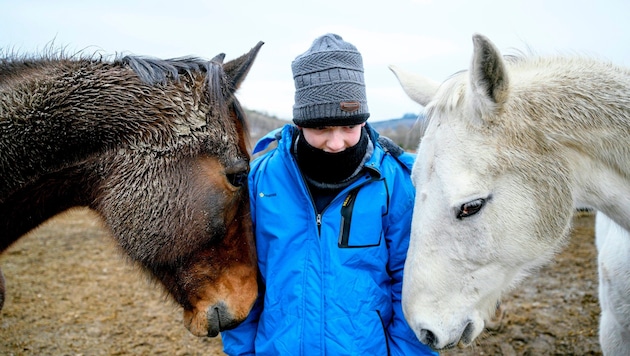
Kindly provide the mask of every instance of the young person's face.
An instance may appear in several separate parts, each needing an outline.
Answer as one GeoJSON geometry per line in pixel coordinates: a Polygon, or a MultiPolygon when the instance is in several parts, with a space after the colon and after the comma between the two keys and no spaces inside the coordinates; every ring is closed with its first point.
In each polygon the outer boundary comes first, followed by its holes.
{"type": "Polygon", "coordinates": [[[330,153],[337,153],[343,151],[347,148],[352,147],[359,142],[361,135],[361,129],[366,123],[359,124],[361,125],[343,126],[329,126],[314,128],[301,128],[305,139],[310,145],[314,147],[330,153]]]}

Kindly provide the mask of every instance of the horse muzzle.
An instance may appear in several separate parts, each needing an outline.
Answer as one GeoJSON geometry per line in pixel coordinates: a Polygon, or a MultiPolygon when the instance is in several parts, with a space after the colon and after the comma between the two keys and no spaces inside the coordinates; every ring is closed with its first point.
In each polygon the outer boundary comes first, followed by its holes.
{"type": "Polygon", "coordinates": [[[229,309],[226,304],[221,301],[204,309],[184,310],[184,322],[187,329],[194,335],[199,337],[203,337],[207,336],[211,337],[215,337],[222,331],[232,329],[241,323],[245,319],[236,317],[229,309]]]}

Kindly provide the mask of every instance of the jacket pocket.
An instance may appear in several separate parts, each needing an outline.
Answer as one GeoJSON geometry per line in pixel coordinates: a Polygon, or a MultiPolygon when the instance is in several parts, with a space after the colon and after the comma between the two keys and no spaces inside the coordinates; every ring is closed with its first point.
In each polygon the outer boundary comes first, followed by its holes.
{"type": "Polygon", "coordinates": [[[379,180],[365,186],[358,187],[350,191],[342,204],[340,213],[341,217],[340,230],[338,241],[338,247],[343,248],[363,248],[379,246],[382,240],[383,234],[382,217],[387,214],[388,202],[388,194],[384,180],[379,180]]]}

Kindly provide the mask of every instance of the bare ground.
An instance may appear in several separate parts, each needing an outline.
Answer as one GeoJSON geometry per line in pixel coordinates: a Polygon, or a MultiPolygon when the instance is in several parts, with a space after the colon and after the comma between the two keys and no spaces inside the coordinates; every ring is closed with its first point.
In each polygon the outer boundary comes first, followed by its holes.
{"type": "MultiPolygon", "coordinates": [[[[7,286],[7,298],[0,316],[0,355],[223,355],[220,338],[196,338],[183,327],[181,310],[166,297],[160,288],[152,283],[121,255],[96,216],[87,209],[74,209],[51,220],[21,239],[0,257],[0,265],[5,275],[7,286]]],[[[507,312],[498,331],[486,331],[471,348],[446,351],[443,355],[601,355],[597,337],[598,317],[596,253],[593,241],[593,214],[576,214],[572,241],[553,262],[528,279],[503,301],[507,312]]]]}

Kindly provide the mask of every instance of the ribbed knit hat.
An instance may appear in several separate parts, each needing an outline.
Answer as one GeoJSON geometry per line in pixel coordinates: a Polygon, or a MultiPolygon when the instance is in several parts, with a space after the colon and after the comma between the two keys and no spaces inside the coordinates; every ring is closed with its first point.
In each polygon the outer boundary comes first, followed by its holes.
{"type": "Polygon", "coordinates": [[[293,108],[293,120],[296,125],[303,127],[338,126],[354,125],[364,123],[369,116],[364,78],[362,57],[355,46],[343,40],[338,34],[327,34],[314,40],[311,47],[292,62],[292,69],[295,87],[295,102],[293,108]]]}

